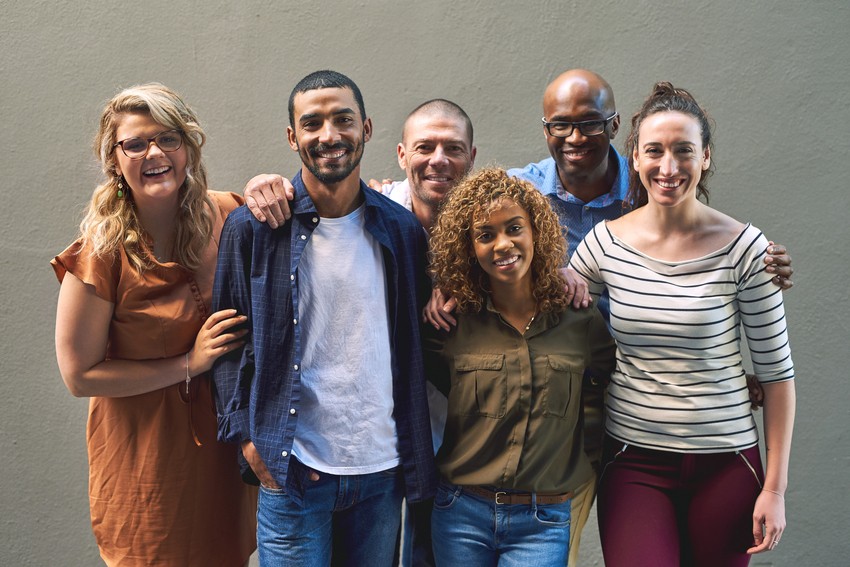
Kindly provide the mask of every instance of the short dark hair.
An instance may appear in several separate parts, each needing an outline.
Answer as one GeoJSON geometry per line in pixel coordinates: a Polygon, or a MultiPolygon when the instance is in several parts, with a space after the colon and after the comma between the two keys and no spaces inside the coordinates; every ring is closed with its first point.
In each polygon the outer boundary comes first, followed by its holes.
{"type": "Polygon", "coordinates": [[[467,113],[457,104],[446,99],[436,98],[427,101],[419,105],[409,113],[404,123],[402,135],[403,140],[408,121],[414,116],[422,113],[433,114],[443,114],[456,117],[462,120],[465,124],[469,137],[470,147],[473,143],[473,125],[467,113]]]}
{"type": "Polygon", "coordinates": [[[297,94],[313,90],[328,88],[346,88],[352,91],[360,111],[362,120],[366,119],[365,107],[361,91],[355,83],[348,77],[340,73],[330,70],[320,70],[309,74],[299,81],[293,89],[290,95],[288,103],[288,110],[290,127],[294,127],[294,99],[297,94]]]}
{"type": "MultiPolygon", "coordinates": [[[[644,119],[661,112],[678,112],[691,116],[698,122],[701,132],[701,140],[703,148],[713,149],[712,130],[712,121],[705,110],[686,89],[674,87],[670,82],[659,82],[654,85],[651,93],[644,102],[642,106],[633,116],[631,122],[631,131],[627,139],[626,146],[629,165],[629,188],[626,200],[624,204],[632,208],[640,207],[647,203],[648,196],[646,189],[641,182],[639,174],[634,168],[634,151],[638,144],[639,129],[644,119]]],[[[709,193],[706,181],[712,175],[715,161],[711,160],[708,170],[703,170],[697,186],[697,196],[703,198],[708,203],[709,193]]]]}

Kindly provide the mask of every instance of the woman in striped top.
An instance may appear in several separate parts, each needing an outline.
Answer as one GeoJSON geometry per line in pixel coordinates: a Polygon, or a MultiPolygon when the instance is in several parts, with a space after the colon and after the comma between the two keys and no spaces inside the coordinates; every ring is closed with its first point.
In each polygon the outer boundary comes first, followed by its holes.
{"type": "Polygon", "coordinates": [[[763,264],[768,242],[756,227],[741,223],[709,207],[705,182],[711,163],[711,132],[706,114],[687,91],[659,82],[634,119],[628,142],[631,171],[629,202],[636,210],[618,219],[598,224],[577,248],[570,264],[587,280],[594,296],[607,287],[610,297],[611,329],[618,346],[617,366],[608,389],[605,464],[599,490],[599,525],[606,565],[747,565],[750,554],[775,549],[785,527],[784,496],[795,407],[794,372],[789,349],[781,295],[763,264]],[[767,454],[766,473],[762,472],[757,429],[751,411],[741,353],[741,323],[746,335],[755,372],[764,388],[764,419],[767,454]]]}

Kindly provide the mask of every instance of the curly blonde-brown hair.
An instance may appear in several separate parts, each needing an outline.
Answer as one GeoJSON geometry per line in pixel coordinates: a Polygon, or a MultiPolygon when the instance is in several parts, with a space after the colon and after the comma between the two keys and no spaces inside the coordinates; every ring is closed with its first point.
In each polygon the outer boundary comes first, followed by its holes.
{"type": "Polygon", "coordinates": [[[531,222],[534,244],[531,268],[534,297],[541,312],[564,311],[568,306],[564,282],[558,271],[565,259],[566,247],[563,231],[547,199],[530,183],[508,175],[502,168],[486,168],[464,179],[452,192],[442,207],[430,239],[430,263],[429,272],[434,279],[434,285],[457,300],[457,307],[460,312],[479,312],[485,303],[489,288],[489,277],[475,261],[471,234],[474,222],[483,215],[488,215],[494,205],[505,199],[513,201],[527,212],[531,222]]]}
{"type": "Polygon", "coordinates": [[[131,264],[140,272],[154,265],[144,250],[145,236],[137,214],[131,188],[124,188],[125,197],[118,197],[118,185],[120,178],[117,173],[115,155],[116,129],[126,114],[147,114],[164,127],[181,131],[187,152],[187,166],[186,179],[180,190],[178,219],[175,237],[175,260],[190,270],[197,269],[211,237],[213,225],[213,205],[207,193],[207,173],[201,158],[201,148],[205,141],[205,135],[193,110],[173,91],[157,82],[123,89],[108,102],[101,115],[100,126],[94,141],[94,151],[100,162],[106,181],[95,188],[80,228],[82,241],[90,243],[94,254],[99,257],[108,257],[123,247],[131,264]]]}

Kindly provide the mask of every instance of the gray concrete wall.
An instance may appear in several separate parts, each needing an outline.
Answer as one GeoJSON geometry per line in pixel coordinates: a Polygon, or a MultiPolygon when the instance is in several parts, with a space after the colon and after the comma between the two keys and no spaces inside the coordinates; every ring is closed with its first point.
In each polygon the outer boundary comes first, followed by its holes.
{"type": "MultiPolygon", "coordinates": [[[[71,240],[98,175],[89,147],[101,106],[119,87],[156,79],[176,89],[195,106],[210,137],[205,152],[214,188],[238,190],[254,172],[295,173],[298,158],[285,145],[286,100],[294,82],[310,71],[329,67],[350,75],[361,87],[376,130],[364,157],[364,176],[399,176],[394,151],[404,113],[428,97],[443,96],[462,104],[475,122],[480,164],[521,165],[547,157],[539,119],[542,90],[555,74],[582,65],[602,73],[614,87],[620,112],[629,117],[655,80],[665,79],[693,90],[717,120],[716,175],[712,182],[713,205],[764,229],[768,236],[791,247],[798,276],[786,302],[798,375],[798,417],[787,498],[788,528],[778,551],[752,561],[758,565],[846,565],[850,521],[848,379],[845,358],[848,340],[848,186],[842,179],[850,153],[849,5],[845,0],[757,2],[548,1],[523,3],[495,0],[410,2],[363,0],[346,2],[244,1],[53,2],[1,0],[0,5],[0,169],[4,206],[0,212],[0,293],[3,315],[0,342],[0,455],[0,565],[96,565],[98,558],[88,522],[84,431],[87,401],[72,398],[62,383],[55,363],[53,333],[57,285],[47,262],[71,240]]],[[[586,565],[601,565],[595,526],[589,526],[583,552],[586,565]]]]}

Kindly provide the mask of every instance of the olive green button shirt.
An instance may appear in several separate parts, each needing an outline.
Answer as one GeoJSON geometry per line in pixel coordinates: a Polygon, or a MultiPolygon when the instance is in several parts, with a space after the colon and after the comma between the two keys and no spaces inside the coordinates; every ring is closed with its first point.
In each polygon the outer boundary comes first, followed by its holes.
{"type": "Polygon", "coordinates": [[[450,332],[424,331],[426,375],[448,398],[448,413],[443,443],[436,457],[441,475],[450,482],[461,485],[484,485],[545,493],[562,493],[573,490],[589,479],[592,469],[584,451],[580,421],[582,375],[587,366],[594,375],[608,377],[614,366],[615,346],[598,309],[539,314],[524,335],[507,323],[489,302],[481,312],[459,315],[457,325],[450,332]]]}

